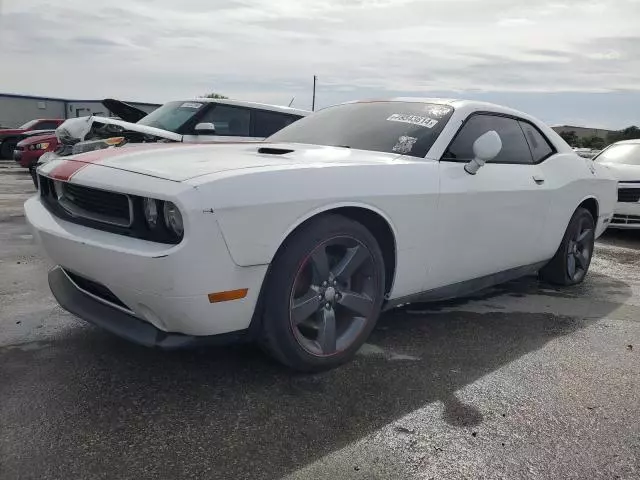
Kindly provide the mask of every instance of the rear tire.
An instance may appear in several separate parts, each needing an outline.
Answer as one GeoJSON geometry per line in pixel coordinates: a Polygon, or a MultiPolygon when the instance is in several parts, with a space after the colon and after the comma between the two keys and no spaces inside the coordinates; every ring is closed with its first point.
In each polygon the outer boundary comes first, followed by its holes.
{"type": "Polygon", "coordinates": [[[595,222],[590,212],[580,206],[574,213],[567,228],[561,244],[555,255],[547,265],[541,269],[540,276],[543,280],[553,284],[567,286],[581,283],[587,275],[593,253],[595,238],[595,222]]]}
{"type": "Polygon", "coordinates": [[[349,361],[366,340],[373,329],[380,313],[384,295],[384,262],[381,250],[374,236],[361,224],[340,215],[319,216],[302,226],[287,239],[274,260],[264,291],[261,344],[276,359],[295,370],[311,372],[329,369],[349,361]]]}

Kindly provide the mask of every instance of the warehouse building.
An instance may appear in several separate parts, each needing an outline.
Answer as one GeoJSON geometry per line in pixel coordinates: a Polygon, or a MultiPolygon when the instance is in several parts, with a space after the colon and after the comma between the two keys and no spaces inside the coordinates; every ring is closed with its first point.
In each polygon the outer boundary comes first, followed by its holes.
{"type": "MultiPolygon", "coordinates": [[[[99,116],[113,116],[102,104],[100,100],[76,100],[0,93],[0,128],[15,128],[33,119],[43,118],[50,119],[64,119],[94,115],[99,116]]],[[[159,104],[124,101],[146,112],[150,112],[156,109],[159,104]]]]}
{"type": "Polygon", "coordinates": [[[606,140],[607,136],[615,132],[611,130],[596,128],[565,125],[558,126],[554,126],[551,128],[559,134],[566,133],[574,132],[578,139],[583,139],[587,138],[598,137],[606,140]]]}

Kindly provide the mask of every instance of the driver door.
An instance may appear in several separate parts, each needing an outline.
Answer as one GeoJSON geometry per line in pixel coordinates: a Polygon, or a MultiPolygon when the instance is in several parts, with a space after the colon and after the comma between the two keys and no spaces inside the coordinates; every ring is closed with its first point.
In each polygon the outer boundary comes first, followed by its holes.
{"type": "Polygon", "coordinates": [[[548,208],[548,195],[540,167],[534,164],[532,155],[518,120],[510,117],[482,113],[474,114],[467,119],[439,162],[440,193],[436,227],[438,240],[429,270],[426,290],[475,279],[540,261],[543,254],[539,240],[548,208]],[[485,164],[475,175],[467,174],[463,165],[473,158],[473,143],[479,137],[492,129],[498,133],[502,142],[502,149],[494,160],[485,164]]]}

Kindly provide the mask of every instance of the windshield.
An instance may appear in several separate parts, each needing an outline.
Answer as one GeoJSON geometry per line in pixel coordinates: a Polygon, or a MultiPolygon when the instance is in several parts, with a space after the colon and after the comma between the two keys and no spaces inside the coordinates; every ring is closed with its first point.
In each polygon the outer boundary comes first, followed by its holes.
{"type": "Polygon", "coordinates": [[[447,105],[412,102],[364,102],[339,105],[321,110],[286,127],[267,139],[272,142],[287,142],[346,147],[350,148],[382,152],[402,154],[424,158],[451,116],[453,108],[447,105]]]}
{"type": "Polygon", "coordinates": [[[19,127],[19,129],[28,129],[34,126],[38,121],[39,120],[33,120],[26,122],[26,123],[19,127]]]}
{"type": "Polygon", "coordinates": [[[612,163],[632,165],[640,165],[640,143],[636,144],[623,144],[613,145],[606,149],[593,160],[604,163],[612,163]]]}
{"type": "Polygon", "coordinates": [[[206,106],[206,102],[175,101],[167,103],[163,105],[137,122],[137,124],[154,127],[177,133],[184,124],[189,121],[192,117],[206,106]]]}

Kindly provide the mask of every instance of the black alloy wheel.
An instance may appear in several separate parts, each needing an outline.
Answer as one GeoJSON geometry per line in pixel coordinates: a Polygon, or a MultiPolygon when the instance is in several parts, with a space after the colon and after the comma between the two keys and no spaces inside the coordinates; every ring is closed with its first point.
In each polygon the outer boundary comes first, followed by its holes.
{"type": "Polygon", "coordinates": [[[274,261],[263,292],[262,343],[271,354],[284,364],[301,371],[316,371],[334,367],[349,360],[365,341],[374,327],[380,312],[384,295],[385,270],[382,252],[373,235],[360,223],[339,215],[323,215],[312,220],[295,231],[287,240],[274,261]]]}
{"type": "Polygon", "coordinates": [[[346,349],[355,341],[364,328],[373,311],[376,292],[376,274],[373,256],[366,246],[353,237],[342,236],[329,239],[320,245],[305,259],[296,275],[290,299],[290,322],[295,337],[302,348],[312,355],[323,356],[333,355],[346,349]]]}
{"type": "Polygon", "coordinates": [[[583,279],[589,266],[591,258],[594,240],[593,241],[594,231],[593,226],[586,217],[581,217],[575,230],[568,243],[567,256],[567,274],[572,281],[579,281],[583,279]]]}
{"type": "Polygon", "coordinates": [[[594,249],[595,235],[595,223],[593,217],[589,211],[579,206],[573,214],[557,252],[547,265],[540,270],[540,277],[544,280],[557,285],[574,285],[582,282],[587,275],[594,249]]]}

